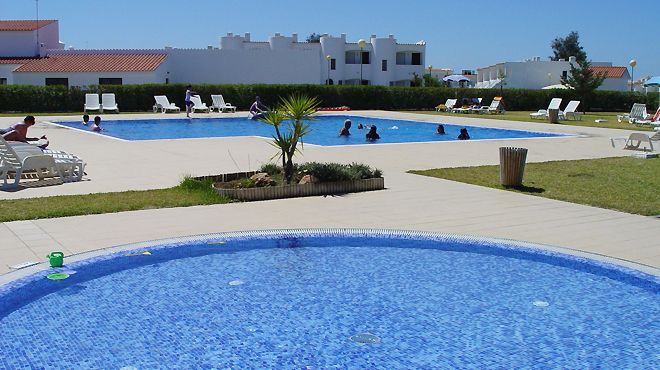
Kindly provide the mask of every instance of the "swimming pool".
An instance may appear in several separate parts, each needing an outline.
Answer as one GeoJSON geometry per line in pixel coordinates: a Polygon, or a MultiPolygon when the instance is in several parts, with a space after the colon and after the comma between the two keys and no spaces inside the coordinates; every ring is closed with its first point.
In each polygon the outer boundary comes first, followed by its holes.
{"type": "Polygon", "coordinates": [[[49,269],[0,288],[0,368],[258,368],[642,368],[659,368],[660,334],[657,318],[660,313],[660,281],[657,277],[600,262],[534,249],[531,245],[437,234],[375,230],[327,230],[323,229],[218,234],[130,246],[130,250],[72,263],[59,270],[71,274],[67,280],[46,280],[49,269]]]}
{"type": "MultiPolygon", "coordinates": [[[[444,123],[446,135],[435,134],[438,123],[341,115],[343,116],[319,116],[312,123],[312,132],[305,137],[305,143],[327,146],[336,145],[347,145],[447,141],[455,141],[461,128],[466,126],[472,140],[497,139],[532,138],[567,136],[562,134],[455,125],[444,123]],[[359,123],[377,126],[381,139],[375,142],[369,142],[365,140],[366,129],[357,129],[359,123]],[[350,137],[339,137],[338,134],[345,119],[351,119],[353,123],[350,137]]],[[[272,126],[245,118],[196,118],[192,119],[151,119],[129,120],[111,120],[103,121],[104,135],[127,140],[146,140],[216,137],[255,136],[270,138],[274,133],[272,126]]],[[[58,124],[75,129],[87,129],[79,122],[55,122],[58,124]]]]}

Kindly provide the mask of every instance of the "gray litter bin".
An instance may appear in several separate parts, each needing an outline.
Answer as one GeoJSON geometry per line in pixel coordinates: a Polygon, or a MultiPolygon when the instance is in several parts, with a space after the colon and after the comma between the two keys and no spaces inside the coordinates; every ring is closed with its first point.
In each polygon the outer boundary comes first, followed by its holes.
{"type": "Polygon", "coordinates": [[[559,109],[548,109],[548,119],[550,123],[559,123],[559,109]]]}
{"type": "Polygon", "coordinates": [[[500,159],[500,183],[504,186],[509,187],[522,185],[525,164],[527,152],[527,148],[499,147],[500,159]]]}

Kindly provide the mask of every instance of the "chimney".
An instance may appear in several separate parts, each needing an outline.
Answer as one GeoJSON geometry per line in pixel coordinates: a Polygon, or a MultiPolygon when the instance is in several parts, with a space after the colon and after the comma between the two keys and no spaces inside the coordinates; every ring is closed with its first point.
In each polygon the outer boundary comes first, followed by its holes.
{"type": "Polygon", "coordinates": [[[244,41],[249,42],[250,42],[250,40],[251,34],[248,32],[247,31],[244,35],[244,41]]]}
{"type": "Polygon", "coordinates": [[[229,37],[233,36],[233,33],[229,32],[228,31],[227,36],[231,36],[229,37]]]}
{"type": "Polygon", "coordinates": [[[572,62],[570,63],[576,62],[576,57],[574,56],[569,56],[569,62],[572,62]]]}
{"type": "Polygon", "coordinates": [[[298,42],[298,34],[296,33],[292,33],[292,40],[294,43],[298,42]]]}
{"type": "Polygon", "coordinates": [[[207,45],[207,49],[210,50],[214,49],[213,48],[213,46],[211,45],[207,45]]]}
{"type": "Polygon", "coordinates": [[[280,37],[281,35],[281,33],[277,32],[277,34],[276,32],[274,36],[276,37],[280,37]]]}

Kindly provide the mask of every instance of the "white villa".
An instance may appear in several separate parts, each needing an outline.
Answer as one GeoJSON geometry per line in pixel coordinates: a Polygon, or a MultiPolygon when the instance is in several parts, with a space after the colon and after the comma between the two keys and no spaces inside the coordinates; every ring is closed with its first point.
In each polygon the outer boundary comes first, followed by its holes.
{"type": "MultiPolygon", "coordinates": [[[[477,69],[476,88],[500,88],[503,83],[505,88],[540,89],[544,87],[561,84],[561,77],[570,73],[570,65],[576,62],[575,57],[570,57],[568,61],[564,60],[554,61],[542,61],[540,56],[518,62],[505,62],[477,69]]],[[[613,90],[624,91],[629,89],[630,75],[626,67],[612,66],[612,62],[592,62],[592,69],[597,73],[604,73],[607,77],[598,90],[613,90]]]]}
{"type": "Polygon", "coordinates": [[[184,49],[169,47],[161,49],[127,50],[84,50],[66,49],[59,41],[58,20],[35,20],[12,21],[0,21],[0,84],[85,86],[103,84],[181,83],[246,84],[321,84],[409,86],[414,72],[421,76],[424,72],[426,44],[422,41],[411,44],[399,44],[392,34],[384,38],[373,35],[363,42],[347,42],[345,33],[336,38],[324,33],[318,43],[299,42],[297,33],[287,37],[277,33],[266,41],[252,41],[249,33],[238,35],[230,33],[220,38],[218,47],[210,45],[202,49],[184,49]]]}

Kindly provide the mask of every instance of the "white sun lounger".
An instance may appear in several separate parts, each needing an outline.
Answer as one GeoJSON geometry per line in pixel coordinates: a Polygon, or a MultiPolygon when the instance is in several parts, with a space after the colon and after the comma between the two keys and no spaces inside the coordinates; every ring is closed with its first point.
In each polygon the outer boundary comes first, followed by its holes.
{"type": "Polygon", "coordinates": [[[457,100],[458,99],[446,99],[448,100],[444,103],[446,104],[436,106],[436,111],[446,111],[448,112],[452,110],[456,104],[457,100]]]}
{"type": "Polygon", "coordinates": [[[653,144],[654,138],[657,134],[652,137],[643,133],[633,132],[628,137],[610,138],[612,146],[616,148],[616,141],[625,141],[623,149],[629,150],[652,151],[654,150],[653,144]]]}
{"type": "Polygon", "coordinates": [[[579,106],[580,102],[581,101],[577,101],[573,100],[569,102],[564,111],[564,115],[566,119],[568,119],[572,118],[576,120],[581,120],[582,118],[581,114],[577,111],[577,107],[579,106]]]}
{"type": "Polygon", "coordinates": [[[224,101],[224,99],[222,95],[211,95],[212,101],[212,105],[211,110],[215,108],[219,112],[223,112],[226,110],[230,110],[234,112],[236,111],[236,107],[224,101]]]}
{"type": "Polygon", "coordinates": [[[102,95],[102,101],[101,105],[102,111],[114,111],[118,113],[119,113],[119,110],[117,102],[116,104],[115,94],[113,93],[105,93],[103,94],[102,95]]]}
{"type": "Polygon", "coordinates": [[[57,184],[62,184],[62,178],[58,170],[54,159],[52,156],[45,154],[35,147],[36,151],[32,152],[22,151],[17,152],[11,145],[0,136],[0,180],[2,184],[1,188],[6,189],[10,189],[18,187],[22,180],[32,179],[37,181],[31,181],[30,185],[44,185],[47,183],[53,183],[53,179],[57,184]],[[13,179],[13,184],[9,181],[13,179]]]}
{"type": "Polygon", "coordinates": [[[630,112],[622,115],[617,115],[617,119],[619,123],[626,121],[633,123],[632,120],[643,120],[648,119],[648,115],[646,109],[646,105],[639,103],[634,103],[632,107],[630,112]]]}
{"type": "Polygon", "coordinates": [[[534,119],[543,119],[548,118],[548,111],[551,109],[555,109],[559,110],[559,119],[563,119],[563,113],[560,109],[560,107],[562,100],[561,98],[553,98],[550,102],[548,108],[546,109],[541,109],[536,112],[532,113],[530,113],[530,117],[534,119]]]}
{"type": "Polygon", "coordinates": [[[205,104],[207,103],[202,102],[201,97],[198,95],[193,95],[192,97],[191,95],[191,100],[193,103],[192,112],[197,112],[195,111],[199,110],[207,112],[210,112],[210,108],[205,104]]]}
{"type": "Polygon", "coordinates": [[[76,156],[62,151],[47,149],[43,150],[31,144],[20,142],[9,142],[10,147],[20,156],[24,156],[49,155],[54,159],[56,168],[60,176],[62,181],[67,182],[81,181],[84,174],[86,163],[76,156]]]}
{"type": "Polygon", "coordinates": [[[473,108],[471,111],[475,113],[483,114],[488,113],[504,113],[504,109],[501,102],[502,101],[502,97],[494,97],[490,105],[491,106],[482,106],[479,108],[473,108]]]}
{"type": "Polygon", "coordinates": [[[84,112],[88,111],[93,110],[101,112],[102,108],[99,101],[99,95],[97,94],[85,94],[84,112]]]}
{"type": "Polygon", "coordinates": [[[180,112],[180,108],[173,103],[170,103],[167,97],[167,96],[162,95],[164,96],[154,96],[156,103],[154,112],[158,109],[160,109],[162,113],[166,113],[167,111],[171,111],[180,112]]]}

